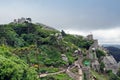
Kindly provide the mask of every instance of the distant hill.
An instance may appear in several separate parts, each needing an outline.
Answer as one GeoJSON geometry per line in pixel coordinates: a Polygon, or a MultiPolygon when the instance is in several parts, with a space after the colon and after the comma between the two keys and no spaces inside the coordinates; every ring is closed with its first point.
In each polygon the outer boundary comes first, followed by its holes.
{"type": "Polygon", "coordinates": [[[113,55],[114,57],[117,61],[118,63],[120,60],[120,47],[119,49],[120,46],[117,45],[116,47],[114,46],[106,46],[105,49],[106,47],[109,51],[109,54],[113,55]]]}
{"type": "Polygon", "coordinates": [[[114,45],[114,47],[116,47],[120,49],[120,45],[114,45]]]}
{"type": "Polygon", "coordinates": [[[110,46],[115,47],[120,49],[120,45],[114,44],[103,44],[104,47],[109,47],[110,46]]]}

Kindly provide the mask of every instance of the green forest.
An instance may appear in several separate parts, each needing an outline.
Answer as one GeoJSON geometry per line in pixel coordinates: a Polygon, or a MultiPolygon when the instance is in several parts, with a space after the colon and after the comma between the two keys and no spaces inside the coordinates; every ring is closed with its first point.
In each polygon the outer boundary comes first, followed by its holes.
{"type": "MultiPolygon", "coordinates": [[[[54,29],[50,29],[43,26],[44,25],[30,23],[26,22],[26,23],[17,24],[15,23],[11,23],[3,25],[0,25],[0,68],[0,80],[38,80],[39,78],[39,74],[44,73],[48,73],[55,72],[60,70],[60,68],[64,68],[73,63],[78,57],[73,54],[76,49],[80,48],[84,50],[89,48],[89,47],[92,43],[92,41],[89,41],[85,39],[81,36],[76,36],[68,34],[67,34],[63,31],[64,30],[60,31],[54,29]],[[61,54],[66,54],[66,55],[68,58],[68,62],[62,60],[61,54]],[[59,38],[59,34],[61,34],[62,38],[59,38]]],[[[67,76],[65,73],[58,75],[51,77],[59,80],[59,76],[65,76],[67,80],[68,78],[69,80],[68,74],[67,76]]]]}
{"type": "MultiPolygon", "coordinates": [[[[78,60],[80,54],[76,54],[75,51],[79,49],[80,49],[83,56],[83,65],[85,62],[85,65],[90,65],[90,62],[91,60],[87,58],[87,50],[88,52],[91,45],[92,45],[94,41],[93,40],[89,40],[82,36],[78,35],[74,35],[65,33],[64,29],[60,31],[44,25],[42,24],[38,24],[26,22],[22,23],[12,23],[1,25],[0,26],[0,80],[75,80],[69,76],[65,71],[66,70],[71,66],[72,66],[74,62],[78,60]],[[52,74],[56,73],[56,75],[49,75],[47,74],[52,74]],[[57,73],[55,72],[60,72],[62,73],[57,73]],[[42,75],[43,77],[40,76],[42,75]]],[[[103,62],[101,62],[101,58],[107,54],[103,52],[105,51],[97,50],[96,51],[96,55],[100,64],[100,73],[92,70],[93,69],[90,70],[91,74],[96,76],[97,78],[95,79],[100,80],[102,75],[103,79],[104,80],[119,80],[119,75],[120,71],[118,71],[117,75],[114,74],[110,71],[107,72],[106,76],[103,76],[104,72],[104,68],[105,66],[103,62]],[[110,75],[110,79],[109,77],[110,75]]],[[[75,69],[70,70],[76,73],[78,71],[75,69]]],[[[83,79],[86,80],[86,78],[83,79]]],[[[86,76],[85,74],[84,77],[86,76]]]]}

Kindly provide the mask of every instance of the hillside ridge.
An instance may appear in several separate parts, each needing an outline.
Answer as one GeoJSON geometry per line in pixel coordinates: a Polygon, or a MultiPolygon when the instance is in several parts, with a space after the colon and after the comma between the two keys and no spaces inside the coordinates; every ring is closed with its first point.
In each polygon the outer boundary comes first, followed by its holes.
{"type": "MultiPolygon", "coordinates": [[[[1,50],[5,46],[12,55],[10,56],[15,56],[22,61],[30,68],[34,68],[33,72],[38,74],[34,74],[32,77],[39,76],[35,79],[44,80],[51,80],[49,79],[56,80],[83,80],[81,79],[87,80],[91,80],[95,79],[102,80],[97,74],[97,73],[101,75],[102,75],[105,80],[110,80],[103,76],[104,73],[107,77],[111,79],[115,76],[118,76],[114,78],[119,78],[118,71],[119,73],[119,68],[118,64],[112,55],[109,55],[107,50],[103,47],[99,45],[98,39],[94,39],[92,34],[87,35],[89,36],[84,37],[80,35],[74,35],[65,33],[64,30],[60,31],[45,25],[32,23],[32,19],[30,18],[19,18],[21,19],[16,19],[12,22],[8,24],[2,25],[0,25],[0,48],[1,50]]],[[[0,56],[4,57],[3,52],[0,52],[0,56]]],[[[1,78],[0,79],[4,79],[8,76],[4,74],[5,77],[1,78]]],[[[15,77],[10,75],[10,80],[15,77]]],[[[8,73],[10,74],[14,73],[12,71],[8,73]]],[[[31,77],[28,78],[30,79],[28,80],[32,80],[31,77]]],[[[7,54],[5,54],[9,56],[11,55],[7,54]]],[[[3,68],[1,67],[0,67],[1,70],[3,68]]],[[[8,69],[4,69],[5,71],[8,69]]],[[[14,67],[15,66],[11,67],[14,68],[14,67]]],[[[18,64],[20,63],[15,63],[18,64]]]]}

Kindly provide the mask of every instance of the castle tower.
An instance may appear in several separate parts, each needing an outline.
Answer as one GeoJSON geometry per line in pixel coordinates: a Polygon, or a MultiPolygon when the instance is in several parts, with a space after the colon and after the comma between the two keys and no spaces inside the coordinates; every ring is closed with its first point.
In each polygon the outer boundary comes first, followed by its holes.
{"type": "Polygon", "coordinates": [[[13,23],[17,23],[17,20],[15,18],[13,23]]]}
{"type": "Polygon", "coordinates": [[[93,40],[93,35],[91,34],[90,33],[87,37],[88,40],[93,40]]]}
{"type": "Polygon", "coordinates": [[[99,46],[98,45],[98,40],[96,39],[95,38],[94,43],[93,45],[96,50],[99,46]]]}

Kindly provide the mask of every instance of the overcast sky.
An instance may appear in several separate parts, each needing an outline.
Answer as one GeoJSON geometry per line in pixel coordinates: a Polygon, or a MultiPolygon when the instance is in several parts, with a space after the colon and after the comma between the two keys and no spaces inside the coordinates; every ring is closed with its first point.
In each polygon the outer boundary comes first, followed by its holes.
{"type": "Polygon", "coordinates": [[[12,21],[14,20],[12,19],[23,17],[30,17],[32,18],[34,22],[39,22],[53,27],[57,29],[62,30],[62,29],[69,33],[85,35],[92,33],[95,37],[95,38],[99,39],[100,44],[101,43],[105,43],[120,44],[120,0],[0,0],[0,24],[8,23],[12,21]]]}

